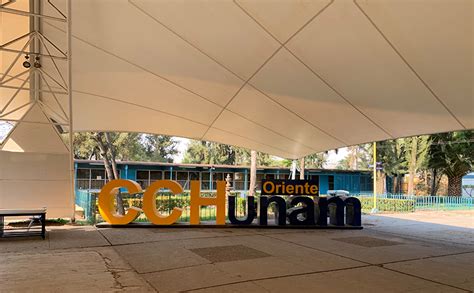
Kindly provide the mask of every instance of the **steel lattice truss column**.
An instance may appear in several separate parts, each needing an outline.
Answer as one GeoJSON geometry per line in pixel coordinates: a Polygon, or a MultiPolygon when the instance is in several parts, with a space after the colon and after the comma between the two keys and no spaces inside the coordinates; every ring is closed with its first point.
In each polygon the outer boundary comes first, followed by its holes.
{"type": "MultiPolygon", "coordinates": [[[[66,14],[51,2],[29,1],[29,11],[14,8],[17,1],[10,0],[0,5],[0,13],[21,16],[15,18],[12,22],[2,26],[3,34],[9,36],[9,41],[4,37],[0,46],[3,61],[0,70],[0,87],[2,96],[0,100],[0,123],[13,125],[17,125],[22,122],[36,122],[25,119],[26,113],[36,105],[40,108],[47,117],[50,122],[61,135],[69,131],[71,122],[69,97],[70,93],[69,71],[70,47],[63,48],[42,33],[43,20],[53,23],[63,23],[69,29],[69,22],[66,14]],[[18,27],[29,21],[29,31],[25,33],[18,27]],[[54,11],[58,17],[40,13],[45,10],[54,11]],[[17,32],[22,34],[16,36],[17,32]]],[[[0,144],[6,141],[8,137],[14,132],[15,127],[8,130],[8,135],[1,140],[0,144]]]]}
{"type": "Polygon", "coordinates": [[[69,0],[58,1],[24,0],[0,0],[0,151],[5,150],[5,146],[20,125],[30,123],[35,124],[50,125],[69,150],[71,158],[71,192],[74,197],[73,175],[74,175],[72,147],[73,143],[72,122],[71,59],[71,8],[69,0]],[[49,36],[43,31],[44,26],[61,28],[65,34],[58,38],[49,36]],[[42,119],[32,119],[33,116],[42,119]],[[34,111],[34,115],[28,115],[34,111]]]}

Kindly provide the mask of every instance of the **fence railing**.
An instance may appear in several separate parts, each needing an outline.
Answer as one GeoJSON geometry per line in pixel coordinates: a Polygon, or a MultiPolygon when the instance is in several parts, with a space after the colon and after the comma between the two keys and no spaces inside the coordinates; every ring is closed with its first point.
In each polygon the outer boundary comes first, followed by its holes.
{"type": "Polygon", "coordinates": [[[96,202],[97,196],[95,192],[93,192],[90,190],[76,190],[75,197],[75,201],[76,205],[77,205],[83,209],[84,213],[84,219],[95,224],[97,211],[96,202]]]}
{"type": "MultiPolygon", "coordinates": [[[[445,210],[468,209],[474,209],[474,198],[470,197],[450,196],[419,196],[399,194],[377,194],[377,201],[386,200],[393,200],[394,204],[396,200],[403,201],[407,201],[407,205],[413,205],[413,211],[420,210],[445,210]]],[[[361,198],[373,198],[373,194],[365,193],[360,194],[356,194],[352,195],[361,198]]],[[[410,211],[410,209],[408,208],[405,210],[410,211]]]]}

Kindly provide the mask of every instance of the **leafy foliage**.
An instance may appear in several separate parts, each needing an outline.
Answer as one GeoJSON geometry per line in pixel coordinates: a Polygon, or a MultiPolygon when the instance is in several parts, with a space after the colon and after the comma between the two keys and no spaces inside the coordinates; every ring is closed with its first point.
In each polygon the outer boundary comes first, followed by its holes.
{"type": "Polygon", "coordinates": [[[460,196],[462,193],[461,178],[469,172],[474,169],[474,131],[470,131],[445,133],[433,135],[431,137],[431,144],[428,151],[429,157],[428,162],[428,166],[432,168],[440,171],[448,177],[448,195],[453,195],[460,196]]]}
{"type": "MultiPolygon", "coordinates": [[[[213,164],[236,165],[250,165],[250,150],[243,148],[212,142],[191,140],[183,157],[183,163],[194,163],[213,164]]],[[[257,165],[262,166],[276,166],[280,164],[271,155],[263,153],[257,153],[257,165]]]]}
{"type": "MultiPolygon", "coordinates": [[[[177,141],[172,138],[173,137],[148,134],[132,133],[120,133],[113,132],[108,133],[112,143],[115,148],[117,160],[144,161],[172,162],[174,155],[178,153],[177,146],[177,141]]],[[[99,148],[93,132],[75,133],[74,148],[74,156],[78,159],[101,159],[99,148]]]]}
{"type": "Polygon", "coordinates": [[[337,169],[348,170],[366,170],[369,168],[369,164],[372,164],[372,160],[371,155],[373,150],[371,144],[362,144],[359,145],[348,147],[348,153],[344,159],[339,162],[337,169]]]}
{"type": "MultiPolygon", "coordinates": [[[[391,199],[377,198],[377,209],[382,212],[415,212],[415,200],[411,199],[391,199]]],[[[358,197],[361,203],[363,213],[364,212],[370,212],[373,207],[373,199],[370,197],[358,197]]]]}

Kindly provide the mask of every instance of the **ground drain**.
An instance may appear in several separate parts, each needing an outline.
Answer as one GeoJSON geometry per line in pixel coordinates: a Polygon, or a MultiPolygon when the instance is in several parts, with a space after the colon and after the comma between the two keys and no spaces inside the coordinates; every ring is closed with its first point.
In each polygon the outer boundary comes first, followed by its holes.
{"type": "Polygon", "coordinates": [[[361,246],[366,247],[375,247],[390,246],[399,245],[403,243],[378,238],[363,236],[359,236],[361,237],[357,237],[335,238],[331,239],[334,240],[347,243],[361,246]]]}
{"type": "Polygon", "coordinates": [[[254,259],[258,258],[269,257],[270,255],[264,252],[242,245],[236,245],[232,246],[220,246],[190,249],[194,253],[214,263],[219,262],[225,262],[241,260],[254,259]]]}

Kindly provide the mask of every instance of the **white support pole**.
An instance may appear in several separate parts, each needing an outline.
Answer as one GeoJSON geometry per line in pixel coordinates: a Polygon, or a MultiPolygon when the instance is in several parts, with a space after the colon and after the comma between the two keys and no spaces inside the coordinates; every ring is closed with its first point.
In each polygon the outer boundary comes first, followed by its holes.
{"type": "Polygon", "coordinates": [[[296,178],[296,174],[297,164],[296,160],[292,160],[291,171],[291,180],[295,180],[296,178]]]}
{"type": "Polygon", "coordinates": [[[376,184],[377,180],[376,175],[377,170],[376,153],[376,142],[373,142],[373,208],[371,212],[373,213],[377,213],[377,193],[376,184]]]}
{"type": "Polygon", "coordinates": [[[66,30],[67,38],[67,77],[68,89],[69,111],[69,139],[70,147],[69,145],[70,159],[71,197],[72,201],[72,210],[71,221],[74,222],[75,220],[75,181],[74,148],[73,118],[72,86],[72,29],[71,31],[72,25],[71,0],[66,0],[67,12],[67,32],[66,30]]]}

